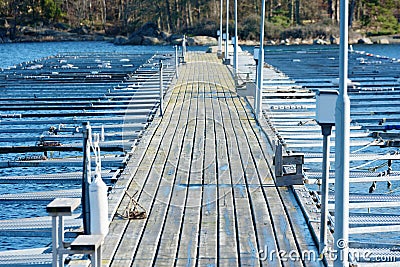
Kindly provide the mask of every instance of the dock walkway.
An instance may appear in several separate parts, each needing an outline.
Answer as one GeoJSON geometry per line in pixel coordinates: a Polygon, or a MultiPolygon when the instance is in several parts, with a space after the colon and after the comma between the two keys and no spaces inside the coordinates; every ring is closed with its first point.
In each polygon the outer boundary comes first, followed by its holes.
{"type": "Polygon", "coordinates": [[[272,150],[267,137],[253,118],[251,108],[245,100],[236,95],[232,75],[228,68],[220,63],[215,54],[199,53],[187,53],[186,64],[180,66],[179,74],[167,96],[164,117],[155,119],[145,134],[120,178],[121,183],[128,180],[127,190],[147,212],[147,218],[127,220],[119,216],[128,205],[129,199],[125,194],[121,201],[112,199],[116,204],[109,232],[103,245],[103,266],[318,266],[318,262],[303,259],[291,260],[294,256],[311,251],[317,253],[307,225],[290,189],[276,187],[271,174],[272,150]],[[277,259],[277,251],[286,251],[283,258],[277,259]]]}

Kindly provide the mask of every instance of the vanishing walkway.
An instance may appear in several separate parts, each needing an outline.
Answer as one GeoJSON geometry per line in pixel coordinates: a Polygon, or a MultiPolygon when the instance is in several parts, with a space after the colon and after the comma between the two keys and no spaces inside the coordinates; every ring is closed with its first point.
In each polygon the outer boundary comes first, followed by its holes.
{"type": "MultiPolygon", "coordinates": [[[[147,131],[120,179],[133,179],[127,189],[147,211],[147,219],[125,220],[116,214],[110,226],[110,230],[103,247],[103,266],[302,266],[315,266],[316,262],[278,260],[274,249],[299,254],[308,250],[316,250],[300,210],[290,190],[286,188],[276,188],[271,175],[271,148],[265,135],[257,125],[246,101],[235,94],[232,76],[227,67],[221,64],[214,54],[198,53],[188,53],[186,58],[187,64],[181,66],[179,78],[168,94],[164,117],[156,119],[147,131]],[[266,248],[273,258],[264,260],[266,248]]],[[[128,197],[124,196],[117,213],[122,213],[128,204],[128,197]]]]}

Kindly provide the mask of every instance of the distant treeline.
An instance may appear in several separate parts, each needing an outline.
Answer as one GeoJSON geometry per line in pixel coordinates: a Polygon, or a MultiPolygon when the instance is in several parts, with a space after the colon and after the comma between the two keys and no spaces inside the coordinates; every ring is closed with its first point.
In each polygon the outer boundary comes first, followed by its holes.
{"type": "MultiPolygon", "coordinates": [[[[219,26],[221,1],[212,0],[75,0],[0,0],[0,24],[3,34],[15,35],[22,26],[56,26],[67,29],[85,26],[96,31],[102,31],[106,34],[111,35],[125,34],[136,31],[146,22],[153,22],[157,24],[160,30],[172,33],[180,33],[215,36],[219,26]]],[[[339,0],[266,0],[267,31],[271,38],[278,38],[282,31],[315,24],[320,25],[337,25],[339,18],[339,0]]],[[[350,12],[350,26],[371,34],[395,34],[399,32],[400,0],[349,0],[350,12]]],[[[239,34],[241,39],[258,39],[260,12],[262,0],[238,0],[239,34]]],[[[233,0],[229,0],[231,25],[233,23],[233,0]]],[[[226,0],[222,0],[225,18],[226,0]]]]}

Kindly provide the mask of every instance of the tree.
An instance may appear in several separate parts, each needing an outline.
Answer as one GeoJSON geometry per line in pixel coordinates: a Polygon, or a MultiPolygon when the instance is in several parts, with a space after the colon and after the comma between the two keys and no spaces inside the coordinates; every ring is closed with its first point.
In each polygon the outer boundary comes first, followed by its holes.
{"type": "Polygon", "coordinates": [[[59,17],[61,12],[54,1],[55,0],[41,0],[40,5],[40,6],[42,13],[43,18],[49,21],[51,21],[59,17]]]}

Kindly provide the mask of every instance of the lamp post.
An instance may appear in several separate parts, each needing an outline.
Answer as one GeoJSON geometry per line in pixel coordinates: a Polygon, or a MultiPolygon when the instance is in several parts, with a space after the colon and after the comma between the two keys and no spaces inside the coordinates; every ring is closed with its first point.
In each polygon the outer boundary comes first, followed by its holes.
{"type": "Polygon", "coordinates": [[[322,173],[321,202],[320,234],[319,249],[319,254],[324,253],[326,245],[327,233],[328,205],[329,181],[329,176],[330,164],[329,160],[330,148],[330,140],[329,136],[331,135],[332,126],[335,125],[335,106],[331,103],[336,103],[338,92],[335,90],[319,90],[316,95],[316,121],[321,127],[323,138],[323,152],[322,173]]]}
{"type": "Polygon", "coordinates": [[[262,96],[263,74],[264,56],[264,30],[265,26],[264,22],[265,18],[265,1],[267,0],[262,0],[261,20],[260,27],[260,42],[258,66],[257,70],[258,70],[256,87],[255,108],[255,114],[256,120],[258,120],[261,114],[262,96]]]}
{"type": "Polygon", "coordinates": [[[217,54],[219,57],[222,53],[222,41],[223,23],[223,0],[220,0],[220,25],[218,35],[218,49],[217,54]]]}
{"type": "Polygon", "coordinates": [[[225,64],[229,65],[228,45],[229,41],[229,0],[226,0],[226,27],[225,50],[225,64]]]}
{"type": "Polygon", "coordinates": [[[217,55],[219,59],[222,52],[222,38],[221,31],[219,30],[217,30],[218,44],[218,46],[217,55]]]}
{"type": "Polygon", "coordinates": [[[162,118],[163,114],[164,105],[163,98],[164,94],[163,87],[163,63],[161,59],[159,62],[159,89],[160,107],[159,114],[162,118]]]}
{"type": "Polygon", "coordinates": [[[238,31],[237,22],[238,18],[237,11],[237,0],[234,0],[234,38],[232,38],[234,42],[234,56],[233,60],[234,74],[235,84],[235,88],[237,88],[238,80],[238,42],[237,44],[238,38],[238,31]]]}
{"type": "Polygon", "coordinates": [[[179,67],[178,52],[178,46],[176,45],[174,46],[175,50],[175,68],[176,78],[180,77],[179,76],[179,67]]]}
{"type": "Polygon", "coordinates": [[[338,254],[334,262],[335,267],[348,266],[348,238],[349,208],[349,170],[350,124],[350,101],[347,92],[348,64],[348,0],[340,0],[340,43],[339,66],[339,95],[336,104],[336,119],[335,158],[335,236],[334,248],[338,254]]]}

